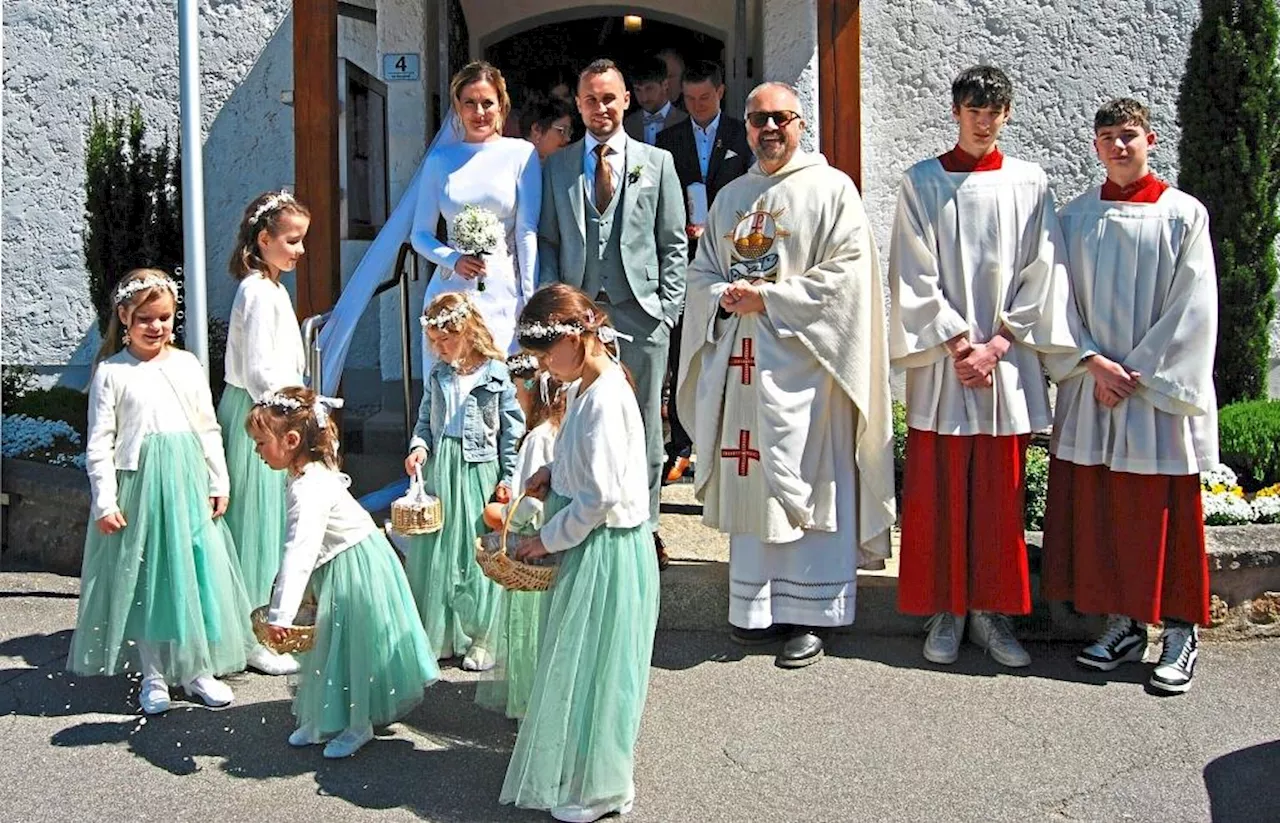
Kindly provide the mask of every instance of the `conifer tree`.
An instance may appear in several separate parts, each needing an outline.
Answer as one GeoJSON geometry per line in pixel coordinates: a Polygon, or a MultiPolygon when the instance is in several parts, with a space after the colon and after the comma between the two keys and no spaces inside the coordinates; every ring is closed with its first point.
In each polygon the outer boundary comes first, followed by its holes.
{"type": "Polygon", "coordinates": [[[1265,396],[1268,356],[1268,327],[1276,308],[1273,293],[1277,276],[1275,241],[1280,229],[1276,203],[1280,192],[1280,69],[1276,47],[1280,34],[1280,11],[1275,0],[1200,0],[1202,18],[1194,34],[1179,97],[1178,112],[1181,129],[1179,187],[1198,198],[1207,208],[1218,276],[1219,326],[1214,377],[1220,405],[1265,396]]]}

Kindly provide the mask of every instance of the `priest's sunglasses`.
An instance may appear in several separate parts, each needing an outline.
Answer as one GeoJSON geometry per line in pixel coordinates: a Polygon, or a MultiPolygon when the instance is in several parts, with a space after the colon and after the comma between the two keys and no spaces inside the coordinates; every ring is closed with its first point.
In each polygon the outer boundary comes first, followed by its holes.
{"type": "Polygon", "coordinates": [[[785,110],[777,111],[754,111],[747,114],[746,119],[754,128],[761,129],[766,127],[771,119],[774,123],[776,128],[784,128],[794,120],[800,119],[801,115],[795,111],[785,110]]]}

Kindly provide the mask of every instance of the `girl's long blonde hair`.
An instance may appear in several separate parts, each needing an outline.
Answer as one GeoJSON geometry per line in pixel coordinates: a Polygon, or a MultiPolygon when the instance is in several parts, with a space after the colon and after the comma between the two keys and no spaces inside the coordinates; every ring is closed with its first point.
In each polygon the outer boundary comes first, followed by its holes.
{"type": "MultiPolygon", "coordinates": [[[[171,289],[164,285],[155,285],[142,289],[120,303],[115,303],[114,296],[121,288],[131,282],[144,280],[149,277],[161,278],[169,283],[174,283],[167,273],[161,270],[152,268],[136,268],[126,273],[118,282],[112,298],[112,310],[105,336],[95,360],[95,364],[116,354],[124,348],[123,335],[128,323],[122,323],[119,317],[120,309],[124,309],[127,318],[131,318],[138,308],[165,297],[173,301],[175,317],[178,310],[178,302],[175,297],[176,285],[171,289]]],[[[168,345],[173,345],[171,340],[168,345]]]]}
{"type": "Polygon", "coordinates": [[[447,292],[436,297],[427,307],[422,316],[424,332],[431,327],[461,335],[466,339],[472,350],[490,360],[504,360],[505,356],[496,346],[492,335],[474,302],[465,292],[447,292]]]}

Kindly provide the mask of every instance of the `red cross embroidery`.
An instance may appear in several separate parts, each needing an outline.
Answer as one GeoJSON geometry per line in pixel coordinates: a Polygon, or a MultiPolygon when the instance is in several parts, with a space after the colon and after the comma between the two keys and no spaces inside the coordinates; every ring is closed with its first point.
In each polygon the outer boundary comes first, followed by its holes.
{"type": "Polygon", "coordinates": [[[738,449],[722,448],[721,453],[723,459],[734,459],[738,460],[737,474],[741,477],[748,476],[750,459],[760,460],[760,451],[750,448],[750,432],[746,430],[740,430],[738,449]]]}
{"type": "Polygon", "coordinates": [[[752,385],[752,370],[756,363],[753,354],[753,341],[750,337],[742,339],[742,350],[740,355],[732,355],[728,361],[729,367],[738,367],[742,368],[741,379],[741,385],[752,385]]]}

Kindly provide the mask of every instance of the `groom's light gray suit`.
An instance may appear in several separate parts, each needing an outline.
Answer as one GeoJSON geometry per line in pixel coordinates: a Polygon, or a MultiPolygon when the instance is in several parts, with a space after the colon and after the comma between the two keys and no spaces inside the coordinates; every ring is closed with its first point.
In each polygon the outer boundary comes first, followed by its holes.
{"type": "Polygon", "coordinates": [[[587,188],[595,185],[584,173],[585,140],[576,142],[548,158],[543,168],[543,194],[539,227],[539,262],[541,283],[558,281],[580,289],[599,302],[609,313],[618,331],[635,337],[634,342],[621,341],[621,359],[633,375],[645,429],[650,478],[652,525],[656,530],[663,459],[661,405],[662,380],[667,361],[671,330],[680,316],[684,297],[686,265],[685,205],[672,154],[627,137],[625,144],[622,179],[603,213],[597,210],[587,188]]]}

